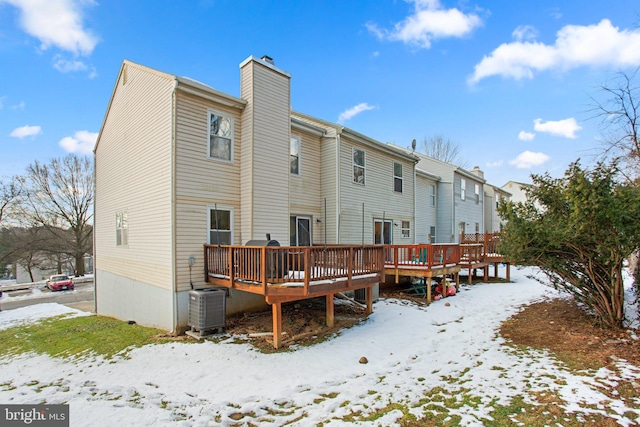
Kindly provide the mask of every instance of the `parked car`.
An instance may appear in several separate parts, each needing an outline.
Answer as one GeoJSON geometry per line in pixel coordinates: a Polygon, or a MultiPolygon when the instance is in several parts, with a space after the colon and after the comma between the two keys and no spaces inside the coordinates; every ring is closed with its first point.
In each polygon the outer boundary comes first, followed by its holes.
{"type": "Polygon", "coordinates": [[[51,291],[70,290],[74,290],[74,285],[73,281],[69,276],[65,275],[53,275],[47,280],[46,285],[51,291]]]}

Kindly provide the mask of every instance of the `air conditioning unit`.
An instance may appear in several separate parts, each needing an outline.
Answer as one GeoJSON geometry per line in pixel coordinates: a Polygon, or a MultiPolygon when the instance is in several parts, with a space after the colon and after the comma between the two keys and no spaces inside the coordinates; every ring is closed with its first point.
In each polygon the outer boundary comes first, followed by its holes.
{"type": "Polygon", "coordinates": [[[201,337],[213,330],[222,331],[226,323],[226,290],[219,290],[212,289],[208,290],[193,290],[189,291],[189,313],[188,324],[191,328],[191,332],[198,331],[201,337]]]}

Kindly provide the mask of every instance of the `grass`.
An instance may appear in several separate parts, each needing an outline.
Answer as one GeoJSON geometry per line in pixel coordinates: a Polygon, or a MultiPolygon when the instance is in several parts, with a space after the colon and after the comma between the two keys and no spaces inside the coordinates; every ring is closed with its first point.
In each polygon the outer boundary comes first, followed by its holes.
{"type": "Polygon", "coordinates": [[[161,337],[165,332],[157,329],[148,328],[114,319],[97,316],[66,318],[60,316],[46,319],[35,324],[17,326],[0,331],[0,355],[17,354],[29,352],[49,355],[54,357],[77,356],[90,354],[103,356],[109,358],[128,349],[156,343],[169,342],[161,337]]]}

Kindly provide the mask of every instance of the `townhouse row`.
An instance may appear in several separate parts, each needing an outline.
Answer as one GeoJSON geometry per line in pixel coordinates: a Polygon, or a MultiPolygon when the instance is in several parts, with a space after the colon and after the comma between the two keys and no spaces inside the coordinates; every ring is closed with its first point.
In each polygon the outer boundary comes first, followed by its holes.
{"type": "MultiPolygon", "coordinates": [[[[346,127],[290,110],[290,74],[276,66],[270,58],[251,57],[240,63],[240,96],[232,96],[189,78],[169,74],[127,61],[122,63],[95,149],[95,248],[96,309],[97,313],[177,332],[188,327],[188,290],[205,287],[203,244],[244,245],[247,241],[269,239],[291,246],[349,244],[457,243],[460,234],[494,232],[501,226],[495,209],[500,198],[509,198],[509,193],[486,182],[479,167],[468,171],[404,148],[375,140],[346,127]]],[[[229,314],[264,306],[263,296],[231,290],[226,310],[229,314]]]]}

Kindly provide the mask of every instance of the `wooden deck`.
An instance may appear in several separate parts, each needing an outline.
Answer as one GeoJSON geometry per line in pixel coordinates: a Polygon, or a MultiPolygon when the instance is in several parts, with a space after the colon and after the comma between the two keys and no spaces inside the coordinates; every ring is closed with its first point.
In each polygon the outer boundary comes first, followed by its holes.
{"type": "MultiPolygon", "coordinates": [[[[431,282],[433,277],[452,275],[457,291],[459,287],[460,255],[460,248],[458,244],[410,244],[406,245],[385,245],[385,273],[394,277],[395,283],[399,283],[400,276],[419,277],[426,279],[426,295],[428,303],[432,300],[431,289],[431,282]]],[[[447,293],[446,282],[442,282],[446,284],[442,288],[441,296],[446,297],[447,293]]]]}
{"type": "Polygon", "coordinates": [[[476,269],[483,269],[485,282],[489,279],[489,267],[494,266],[494,277],[498,278],[498,265],[502,263],[506,265],[506,280],[510,282],[510,265],[498,251],[497,247],[500,241],[499,233],[489,233],[481,234],[465,234],[461,236],[460,243],[460,250],[461,254],[460,259],[460,267],[468,271],[468,283],[471,285],[476,269]]]}
{"type": "Polygon", "coordinates": [[[367,312],[372,313],[372,287],[384,280],[384,245],[349,245],[305,247],[204,245],[206,282],[210,284],[257,294],[264,295],[266,302],[272,306],[274,347],[279,348],[281,344],[282,320],[281,304],[304,299],[324,296],[326,300],[326,322],[329,327],[334,325],[334,294],[352,290],[365,289],[367,312]]]}

